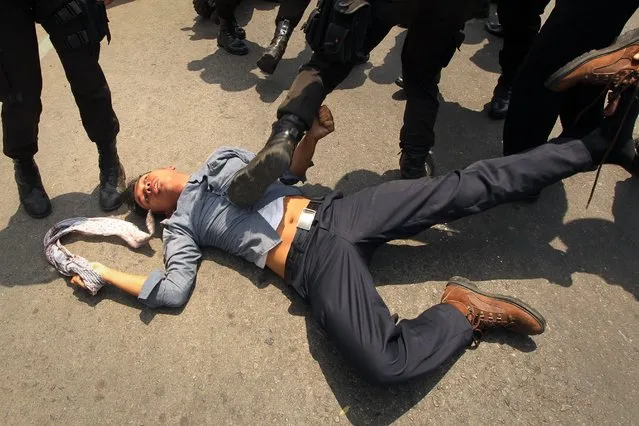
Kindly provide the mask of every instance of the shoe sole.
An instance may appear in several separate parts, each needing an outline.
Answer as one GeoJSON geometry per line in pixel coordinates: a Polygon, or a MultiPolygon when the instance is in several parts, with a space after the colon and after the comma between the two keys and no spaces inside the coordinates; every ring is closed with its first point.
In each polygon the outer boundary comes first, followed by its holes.
{"type": "Polygon", "coordinates": [[[40,219],[44,218],[48,216],[52,213],[52,209],[50,206],[49,209],[47,211],[41,214],[33,214],[26,210],[23,205],[23,209],[28,216],[35,219],[40,219]]]}
{"type": "Polygon", "coordinates": [[[280,61],[276,61],[276,58],[269,54],[265,54],[257,61],[257,65],[260,70],[264,73],[269,75],[273,74],[279,62],[280,61]]]}
{"type": "Polygon", "coordinates": [[[232,180],[228,190],[229,199],[235,204],[243,208],[247,208],[256,203],[263,195],[266,189],[283,174],[290,165],[291,156],[280,143],[274,146],[263,148],[247,166],[236,173],[232,180]]]}
{"type": "Polygon", "coordinates": [[[449,284],[457,285],[466,288],[466,289],[478,294],[512,304],[524,310],[535,318],[541,326],[540,334],[544,332],[546,328],[546,320],[539,312],[524,302],[514,297],[499,294],[495,294],[479,289],[476,284],[465,278],[456,276],[449,279],[449,284]]]}
{"type": "Polygon", "coordinates": [[[585,53],[574,59],[554,73],[546,80],[545,85],[548,89],[552,90],[553,84],[571,73],[576,69],[585,63],[593,59],[609,54],[613,52],[629,46],[639,41],[639,28],[636,28],[621,35],[609,46],[603,49],[595,50],[585,53]]]}
{"type": "Polygon", "coordinates": [[[223,46],[222,43],[218,41],[217,43],[218,47],[222,48],[223,49],[228,53],[237,56],[243,56],[248,54],[249,52],[249,50],[235,51],[231,51],[223,46]]]}

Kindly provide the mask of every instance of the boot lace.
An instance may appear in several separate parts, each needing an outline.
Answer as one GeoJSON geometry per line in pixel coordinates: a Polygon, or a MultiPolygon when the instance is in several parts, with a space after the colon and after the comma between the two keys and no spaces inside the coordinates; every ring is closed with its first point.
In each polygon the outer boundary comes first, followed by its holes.
{"type": "Polygon", "coordinates": [[[467,306],[468,312],[466,316],[473,330],[473,341],[471,345],[471,349],[477,348],[483,336],[483,330],[487,328],[498,327],[505,327],[513,323],[509,316],[501,313],[486,312],[481,310],[477,310],[472,306],[467,306]]]}
{"type": "MultiPolygon", "coordinates": [[[[608,103],[604,110],[604,116],[612,116],[616,111],[622,93],[631,86],[635,86],[634,95],[635,99],[639,93],[639,70],[635,69],[625,69],[617,72],[610,80],[596,98],[579,113],[574,121],[578,122],[584,113],[591,109],[599,101],[602,96],[608,95],[608,103]]],[[[616,144],[622,125],[616,132],[597,169],[594,181],[587,201],[586,208],[588,208],[593,198],[596,187],[603,165],[616,144]]],[[[622,123],[626,121],[631,105],[629,103],[623,114],[622,123]]]]}

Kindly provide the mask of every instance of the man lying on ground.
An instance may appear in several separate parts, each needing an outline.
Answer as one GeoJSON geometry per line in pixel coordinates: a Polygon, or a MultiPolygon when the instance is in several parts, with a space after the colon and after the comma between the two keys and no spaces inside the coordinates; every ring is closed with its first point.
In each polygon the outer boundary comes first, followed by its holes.
{"type": "MultiPolygon", "coordinates": [[[[334,192],[319,202],[303,197],[298,188],[287,185],[293,176],[304,176],[319,140],[333,131],[333,119],[328,108],[322,107],[311,129],[296,148],[289,175],[270,185],[259,202],[250,209],[239,208],[228,200],[227,189],[235,173],[251,161],[253,154],[240,149],[222,148],[212,155],[201,170],[189,176],[170,167],[146,172],[131,185],[135,208],[167,215],[163,234],[165,271],[157,270],[147,277],[131,275],[97,264],[93,267],[108,283],[136,296],[144,304],[151,307],[179,307],[186,304],[195,282],[202,247],[212,246],[242,257],[260,267],[267,266],[296,290],[310,305],[312,314],[343,353],[367,379],[381,383],[401,382],[430,372],[455,354],[478,340],[485,329],[497,327],[523,334],[541,334],[545,328],[545,320],[537,311],[515,298],[488,293],[464,278],[454,277],[447,283],[441,302],[412,319],[395,320],[377,292],[368,266],[374,251],[388,241],[410,237],[436,224],[448,222],[535,194],[547,186],[580,172],[592,170],[605,157],[613,139],[617,140],[607,158],[616,164],[636,160],[626,147],[633,123],[626,119],[628,110],[637,117],[636,87],[623,91],[617,112],[604,120],[601,129],[581,140],[557,139],[526,153],[482,161],[440,177],[386,182],[350,195],[334,192]]],[[[83,285],[77,276],[72,282],[83,285]]]]}

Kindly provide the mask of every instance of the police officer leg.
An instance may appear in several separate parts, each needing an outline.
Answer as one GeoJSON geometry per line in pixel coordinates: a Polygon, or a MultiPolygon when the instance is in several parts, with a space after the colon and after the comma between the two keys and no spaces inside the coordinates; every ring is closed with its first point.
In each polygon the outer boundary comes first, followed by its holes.
{"type": "Polygon", "coordinates": [[[270,43],[265,49],[264,53],[257,62],[258,67],[266,74],[272,74],[275,70],[284,53],[293,30],[297,26],[311,0],[286,0],[280,4],[276,22],[276,27],[274,36],[270,43]]]}
{"type": "Polygon", "coordinates": [[[400,146],[402,150],[400,161],[401,178],[413,179],[433,174],[431,157],[430,150],[434,144],[434,126],[439,107],[438,96],[438,84],[441,70],[448,65],[455,51],[462,43],[464,36],[461,30],[466,19],[471,12],[472,0],[437,0],[430,2],[417,2],[412,11],[412,17],[402,51],[402,67],[407,100],[404,116],[404,123],[400,136],[400,146]]]}
{"type": "MultiPolygon", "coordinates": [[[[544,82],[551,74],[571,60],[588,51],[608,46],[621,32],[625,24],[638,7],[639,0],[614,0],[603,2],[596,0],[564,0],[557,3],[535,39],[514,80],[508,115],[504,124],[503,143],[503,154],[508,155],[523,152],[546,142],[560,112],[564,103],[571,93],[555,93],[544,87],[544,82]]],[[[596,96],[590,98],[590,102],[571,103],[577,114],[585,109],[591,103],[596,100],[596,96]]],[[[603,98],[594,109],[600,116],[603,98]]],[[[590,128],[595,128],[598,122],[590,123],[590,128]]]]}
{"type": "Polygon", "coordinates": [[[493,119],[501,119],[505,118],[509,106],[512,82],[518,69],[529,50],[541,26],[541,15],[550,0],[524,0],[516,2],[505,0],[499,0],[497,10],[500,22],[503,28],[503,47],[498,55],[502,73],[498,79],[498,83],[493,92],[493,96],[490,102],[488,113],[493,119]]]}
{"type": "Polygon", "coordinates": [[[228,52],[234,55],[246,55],[248,52],[248,46],[244,40],[246,34],[244,30],[239,26],[235,17],[235,10],[239,0],[217,0],[216,5],[220,20],[220,27],[217,39],[218,46],[222,47],[228,52]]]}
{"type": "MultiPolygon", "coordinates": [[[[266,188],[288,168],[295,148],[305,132],[312,124],[313,120],[326,96],[330,92],[347,77],[354,65],[353,63],[344,63],[330,62],[323,54],[314,53],[308,63],[301,67],[299,73],[288,92],[286,99],[280,106],[277,113],[278,120],[273,126],[273,130],[265,146],[247,166],[236,174],[229,187],[228,194],[230,200],[239,206],[246,207],[255,203],[262,195],[266,188]]],[[[373,19],[364,43],[364,51],[368,54],[385,36],[392,26],[373,19]]]]}
{"type": "Polygon", "coordinates": [[[289,167],[295,148],[303,136],[304,132],[309,129],[319,109],[327,94],[348,75],[354,65],[328,62],[321,54],[313,54],[310,61],[301,68],[289,91],[285,100],[278,110],[278,121],[273,124],[273,130],[265,146],[248,165],[236,174],[228,189],[228,196],[232,202],[241,207],[247,207],[252,205],[260,199],[265,189],[289,167]]]}
{"type": "Polygon", "coordinates": [[[40,218],[49,215],[51,211],[51,203],[43,187],[38,168],[33,158],[37,151],[38,125],[42,107],[40,98],[42,83],[35,23],[30,9],[16,1],[0,2],[0,99],[2,106],[3,150],[5,155],[13,159],[15,178],[18,188],[20,202],[27,213],[33,217],[40,218]]]}
{"type": "Polygon", "coordinates": [[[122,203],[121,195],[125,186],[125,174],[117,152],[116,137],[119,131],[119,123],[112,106],[111,93],[103,72],[99,64],[100,42],[106,34],[110,38],[104,6],[92,0],[72,0],[67,2],[51,16],[43,18],[43,25],[50,35],[52,43],[60,58],[81,116],[82,122],[89,138],[96,144],[99,156],[100,182],[100,191],[99,200],[101,208],[106,211],[117,209],[122,203]]]}

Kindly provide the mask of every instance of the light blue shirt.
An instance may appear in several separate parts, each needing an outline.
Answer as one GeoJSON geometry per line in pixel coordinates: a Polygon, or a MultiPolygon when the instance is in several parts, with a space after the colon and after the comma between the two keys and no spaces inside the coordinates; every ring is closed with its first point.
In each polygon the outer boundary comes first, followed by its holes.
{"type": "Polygon", "coordinates": [[[235,148],[223,147],[213,153],[199,171],[191,175],[178,201],[176,210],[169,219],[163,220],[164,229],[163,234],[165,271],[154,270],[145,281],[139,297],[142,302],[151,307],[177,307],[185,305],[195,281],[203,247],[214,247],[242,257],[250,262],[255,263],[279,243],[280,239],[276,231],[258,211],[271,202],[285,196],[301,195],[300,189],[289,185],[304,179],[287,174],[269,186],[261,200],[250,209],[242,209],[231,203],[227,196],[227,189],[236,172],[247,165],[254,156],[251,152],[235,148]]]}

